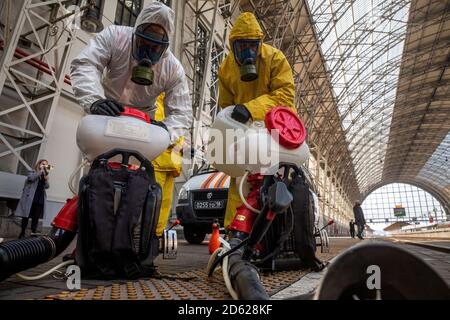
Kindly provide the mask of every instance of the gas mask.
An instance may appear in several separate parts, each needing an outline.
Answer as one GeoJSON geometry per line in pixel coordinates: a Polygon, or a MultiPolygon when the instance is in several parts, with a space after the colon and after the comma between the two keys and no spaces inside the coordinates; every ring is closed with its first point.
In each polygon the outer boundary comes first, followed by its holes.
{"type": "Polygon", "coordinates": [[[159,61],[169,46],[169,40],[166,33],[162,34],[152,31],[151,28],[152,24],[145,24],[138,27],[133,35],[133,43],[132,56],[138,61],[138,65],[133,68],[131,80],[135,83],[141,85],[148,86],[153,84],[154,74],[152,68],[152,66],[159,62],[159,61]]]}
{"type": "Polygon", "coordinates": [[[256,66],[256,62],[259,51],[259,48],[261,44],[261,40],[235,40],[233,44],[233,49],[236,60],[240,67],[240,72],[241,80],[246,82],[255,81],[258,77],[256,66]]]}

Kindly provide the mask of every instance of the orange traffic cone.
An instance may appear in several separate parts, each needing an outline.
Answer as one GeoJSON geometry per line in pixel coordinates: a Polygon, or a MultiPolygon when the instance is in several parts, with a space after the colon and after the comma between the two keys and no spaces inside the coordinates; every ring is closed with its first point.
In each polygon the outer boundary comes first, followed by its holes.
{"type": "Polygon", "coordinates": [[[212,228],[212,233],[208,246],[210,255],[211,254],[215,252],[221,245],[221,243],[219,239],[220,235],[219,230],[220,227],[218,223],[213,223],[212,228]]]}

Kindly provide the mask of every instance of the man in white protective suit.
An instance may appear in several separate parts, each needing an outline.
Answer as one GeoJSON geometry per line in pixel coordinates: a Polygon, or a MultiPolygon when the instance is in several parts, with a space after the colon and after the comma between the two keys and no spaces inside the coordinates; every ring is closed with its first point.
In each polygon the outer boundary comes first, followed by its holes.
{"type": "Polygon", "coordinates": [[[159,125],[168,131],[173,145],[190,128],[192,121],[192,109],[188,86],[184,70],[180,62],[169,49],[169,41],[172,37],[174,30],[174,11],[160,2],[154,2],[141,11],[137,18],[135,27],[111,25],[92,39],[88,45],[71,63],[71,77],[74,94],[87,113],[112,116],[118,116],[124,109],[125,105],[139,109],[153,115],[156,110],[156,99],[164,91],[165,118],[163,122],[152,121],[153,124],[159,125]]]}

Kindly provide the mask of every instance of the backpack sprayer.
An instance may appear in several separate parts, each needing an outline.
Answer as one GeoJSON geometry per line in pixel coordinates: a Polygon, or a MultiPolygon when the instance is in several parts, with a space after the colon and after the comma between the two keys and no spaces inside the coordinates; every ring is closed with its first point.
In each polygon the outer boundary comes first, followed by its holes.
{"type": "MultiPolygon", "coordinates": [[[[295,113],[286,108],[274,108],[268,113],[264,122],[240,123],[231,118],[232,106],[219,113],[212,127],[226,135],[226,130],[241,130],[234,141],[223,144],[223,153],[229,161],[224,163],[211,156],[209,160],[218,169],[233,177],[243,177],[238,184],[239,192],[243,205],[237,209],[234,219],[228,229],[228,241],[218,238],[223,245],[211,255],[206,272],[211,276],[217,266],[221,263],[225,283],[229,292],[233,299],[255,300],[270,299],[260,281],[259,270],[279,271],[307,266],[316,271],[322,270],[325,264],[315,257],[315,237],[321,238],[322,245],[328,246],[328,236],[322,234],[328,226],[335,222],[331,219],[321,229],[314,223],[313,204],[314,200],[306,178],[300,167],[308,159],[309,151],[305,141],[306,134],[303,125],[295,113]],[[256,161],[250,162],[250,155],[263,154],[273,147],[280,157],[270,170],[260,170],[267,165],[261,156],[256,161]],[[238,143],[243,142],[240,151],[246,161],[237,161],[233,156],[239,148],[238,143]],[[279,137],[272,141],[269,129],[278,129],[279,137]],[[250,187],[245,188],[245,181],[250,187]],[[256,128],[269,130],[253,130],[256,128]]],[[[355,246],[336,258],[327,271],[313,297],[306,295],[306,299],[404,299],[445,298],[450,295],[450,291],[444,280],[429,266],[406,250],[393,244],[382,242],[369,242],[355,246]],[[382,279],[381,290],[370,290],[367,286],[367,266],[379,265],[385,275],[382,279]],[[412,274],[426,274],[421,281],[411,282],[412,274]]],[[[304,295],[290,299],[305,299],[304,295]]]]}
{"type": "MultiPolygon", "coordinates": [[[[145,210],[136,207],[133,219],[124,218],[121,225],[120,220],[124,213],[117,214],[116,224],[111,224],[112,232],[119,232],[122,224],[126,223],[126,228],[130,228],[134,238],[133,253],[127,252],[128,256],[133,256],[133,263],[139,267],[143,265],[153,266],[153,260],[159,250],[159,241],[154,234],[158,218],[161,199],[161,190],[154,178],[153,168],[150,162],[163,152],[171,144],[168,132],[162,128],[152,124],[148,115],[138,110],[126,107],[120,117],[112,117],[96,115],[86,115],[79,124],[77,132],[77,143],[86,159],[72,175],[69,185],[75,196],[66,203],[52,222],[52,228],[48,235],[44,236],[12,241],[0,244],[0,281],[12,275],[51,260],[64,251],[73,240],[78,231],[82,233],[78,238],[76,261],[90,269],[93,263],[86,257],[93,253],[103,257],[110,251],[115,251],[115,256],[108,256],[108,260],[121,257],[123,247],[115,248],[105,248],[98,244],[102,241],[92,236],[90,229],[85,225],[103,223],[87,213],[97,209],[81,207],[80,204],[86,205],[86,187],[92,188],[96,180],[90,176],[95,172],[113,177],[114,190],[105,190],[113,194],[114,211],[116,215],[134,190],[127,190],[128,194],[124,193],[118,186],[126,187],[124,183],[128,178],[140,174],[140,180],[147,194],[143,200],[145,210]],[[89,163],[93,164],[86,184],[86,177],[80,181],[80,192],[78,196],[72,181],[80,170],[89,163]]],[[[176,233],[172,230],[165,230],[162,243],[164,258],[174,258],[176,254],[176,233]]],[[[136,276],[139,268],[132,270],[127,266],[123,266],[126,272],[119,274],[128,277],[136,276]]],[[[73,264],[73,260],[67,261],[57,267],[73,264]]],[[[94,216],[107,215],[99,209],[94,216]]]]}
{"type": "Polygon", "coordinates": [[[285,107],[274,107],[266,116],[265,121],[257,121],[244,124],[231,118],[233,107],[228,107],[220,112],[212,126],[212,137],[217,131],[224,137],[235,131],[237,139],[222,144],[222,159],[209,155],[209,160],[215,168],[233,177],[241,177],[237,187],[243,205],[237,209],[234,219],[228,228],[228,241],[212,255],[207,269],[210,276],[221,262],[227,288],[234,299],[269,299],[259,279],[258,268],[273,271],[292,269],[307,266],[319,271],[324,265],[315,256],[315,226],[312,194],[300,166],[305,163],[309,156],[309,149],[306,143],[306,130],[302,122],[293,111],[285,107]],[[268,154],[273,161],[267,161],[268,154]],[[245,194],[245,181],[248,187],[245,194]]]}

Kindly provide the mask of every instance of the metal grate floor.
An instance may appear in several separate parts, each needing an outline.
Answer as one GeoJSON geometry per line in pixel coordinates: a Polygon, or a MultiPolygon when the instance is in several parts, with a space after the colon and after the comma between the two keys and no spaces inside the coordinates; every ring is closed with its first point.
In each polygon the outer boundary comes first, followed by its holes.
{"type": "MultiPolygon", "coordinates": [[[[135,281],[130,281],[124,284],[113,283],[109,286],[98,286],[94,289],[82,289],[78,291],[64,291],[55,295],[49,295],[43,298],[49,300],[230,300],[231,298],[224,283],[222,273],[218,270],[209,278],[203,269],[178,274],[176,279],[170,278],[157,278],[143,279],[135,281]]],[[[269,295],[272,295],[285,288],[291,284],[297,281],[309,271],[303,270],[301,271],[286,271],[261,275],[261,280],[269,295]]]]}

